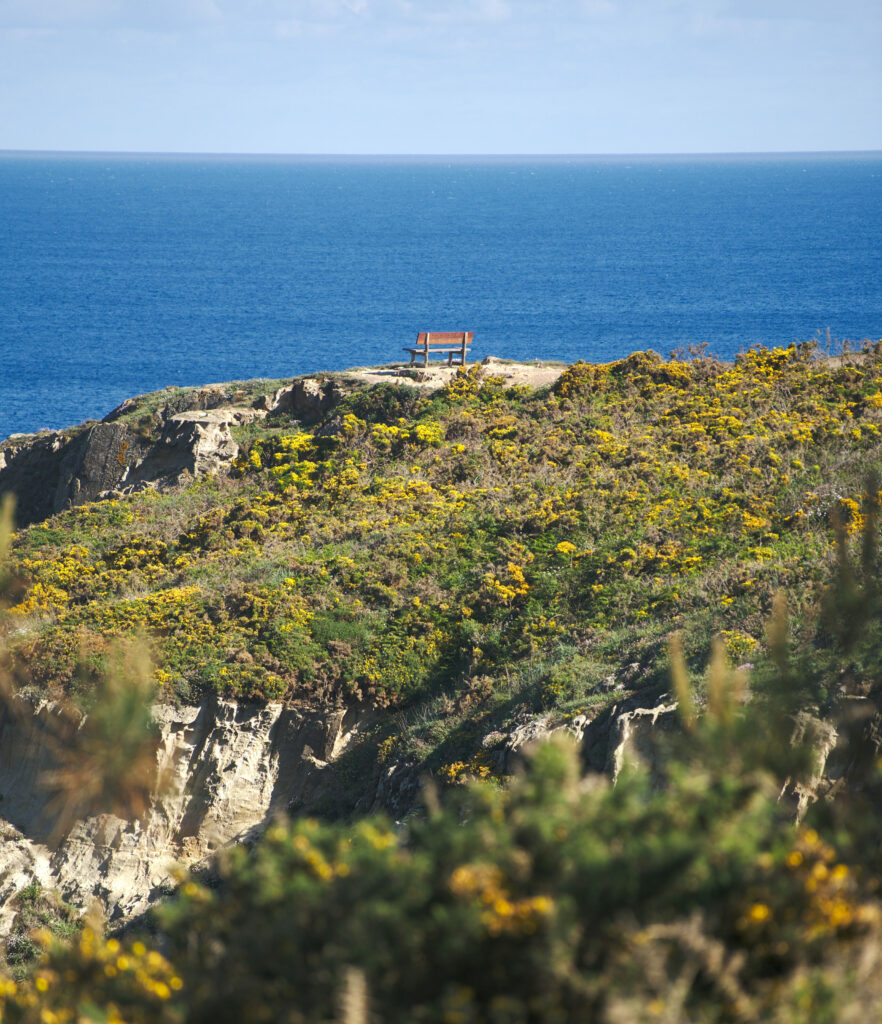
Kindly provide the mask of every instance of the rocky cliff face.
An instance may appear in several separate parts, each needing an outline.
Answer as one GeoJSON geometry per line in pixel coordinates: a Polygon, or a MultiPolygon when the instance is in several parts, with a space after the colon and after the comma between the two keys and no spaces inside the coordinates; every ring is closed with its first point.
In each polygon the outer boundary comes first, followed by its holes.
{"type": "MultiPolygon", "coordinates": [[[[9,930],[13,914],[2,906],[19,888],[35,879],[56,890],[71,904],[84,908],[98,898],[112,924],[137,916],[170,889],[174,866],[197,864],[228,844],[245,841],[264,827],[276,814],[288,811],[307,812],[318,803],[334,799],[342,780],[333,772],[334,763],[370,725],[371,717],[352,710],[307,711],[279,703],[257,706],[212,699],[194,707],[155,706],[153,715],[160,727],[159,773],[165,780],[143,821],[134,822],[103,814],[79,822],[55,849],[48,844],[53,823],[41,777],[54,766],[45,726],[54,709],[45,703],[15,716],[3,712],[0,725],[0,935],[9,930]]],[[[557,732],[570,734],[580,747],[587,765],[613,774],[626,756],[649,756],[648,729],[675,723],[674,706],[638,707],[634,701],[626,701],[595,719],[585,715],[564,726],[555,726],[545,717],[532,720],[508,735],[500,746],[503,769],[513,771],[529,756],[529,746],[557,732]]],[[[392,764],[381,774],[358,810],[384,809],[399,817],[416,804],[420,791],[419,773],[412,765],[392,764]]]]}
{"type": "MultiPolygon", "coordinates": [[[[224,846],[252,839],[279,813],[309,813],[315,807],[346,803],[346,775],[335,771],[341,755],[355,747],[375,722],[371,714],[350,709],[308,710],[279,703],[248,705],[213,698],[196,707],[155,706],[154,715],[162,733],[157,762],[164,781],[143,821],[128,821],[106,814],[79,821],[59,845],[49,846],[52,818],[40,778],[54,766],[45,726],[54,709],[45,703],[30,709],[30,715],[0,714],[0,938],[9,931],[15,911],[8,901],[22,887],[36,879],[82,910],[98,899],[112,925],[121,924],[145,911],[172,888],[174,867],[203,863],[224,846]]],[[[554,735],[566,735],[578,746],[586,771],[614,780],[626,762],[641,762],[664,784],[665,737],[680,728],[677,706],[660,693],[633,693],[597,715],[584,714],[566,723],[554,723],[549,716],[534,717],[506,735],[489,734],[484,743],[495,750],[498,770],[517,772],[531,756],[531,748],[554,735]]],[[[879,755],[882,714],[873,702],[861,701],[843,721],[841,731],[814,719],[795,726],[812,729],[818,758],[815,776],[808,785],[783,793],[797,818],[810,802],[833,793],[847,778],[860,775],[855,750],[871,760],[879,755]]],[[[418,805],[422,782],[418,767],[402,763],[389,765],[370,784],[354,809],[360,814],[381,809],[398,819],[418,805]]]]}
{"type": "Polygon", "coordinates": [[[41,520],[65,508],[92,500],[102,491],[117,487],[131,465],[143,456],[143,446],[126,425],[101,423],[75,434],[51,433],[11,440],[2,453],[3,460],[0,464],[0,495],[11,492],[17,496],[18,521],[23,525],[41,520]]]}
{"type": "Polygon", "coordinates": [[[242,421],[242,410],[213,410],[174,415],[164,422],[155,441],[145,440],[124,423],[98,423],[75,434],[53,433],[11,441],[0,455],[0,497],[9,491],[17,497],[17,520],[22,526],[42,520],[60,511],[115,493],[131,491],[144,486],[174,486],[186,478],[223,469],[238,455],[238,447],[230,433],[231,424],[242,421]]]}
{"type": "MultiPolygon", "coordinates": [[[[327,767],[358,734],[364,720],[340,709],[323,713],[302,711],[277,703],[254,707],[214,699],[196,707],[157,706],[153,712],[162,732],[158,763],[164,784],[142,822],[130,822],[107,814],[80,821],[54,850],[48,844],[52,823],[41,778],[52,766],[51,746],[46,743],[44,724],[54,710],[45,704],[33,709],[31,717],[4,713],[0,721],[0,810],[5,823],[0,826],[0,906],[23,885],[34,879],[59,890],[67,901],[84,908],[99,898],[110,921],[119,922],[143,911],[171,885],[173,866],[194,864],[228,844],[242,841],[291,804],[307,806],[323,794],[327,767]]],[[[11,925],[11,913],[0,910],[0,935],[11,925]]]]}
{"type": "Polygon", "coordinates": [[[17,501],[16,520],[21,527],[37,522],[70,507],[152,486],[167,489],[200,475],[227,471],[239,452],[230,428],[270,415],[278,415],[313,424],[335,407],[353,385],[334,378],[328,380],[306,377],[259,398],[251,405],[222,405],[237,397],[218,385],[195,391],[157,410],[149,434],[135,429],[121,418],[138,409],[138,400],[127,400],[101,422],[70,431],[10,436],[0,450],[0,495],[15,493],[17,501]]]}
{"type": "MultiPolygon", "coordinates": [[[[50,846],[53,818],[41,780],[54,766],[46,724],[55,712],[51,705],[0,711],[0,936],[8,932],[14,913],[8,899],[33,879],[59,891],[67,901],[84,909],[97,897],[111,921],[118,922],[144,911],[171,883],[173,866],[197,863],[225,845],[243,840],[277,814],[291,808],[308,808],[332,786],[327,769],[361,729],[362,717],[342,710],[306,711],[275,703],[257,707],[212,699],[197,707],[156,706],[153,712],[161,730],[159,775],[166,781],[143,821],[131,822],[106,814],[79,822],[60,844],[50,846]]],[[[148,487],[170,488],[207,473],[227,472],[239,452],[231,428],[271,414],[314,423],[331,410],[351,387],[338,380],[303,378],[249,404],[234,404],[242,399],[223,384],[177,396],[152,414],[149,433],[126,422],[127,414],[138,412],[140,400],[127,400],[101,422],[68,431],[9,437],[0,448],[0,497],[11,492],[17,496],[16,520],[24,527],[70,507],[148,487]]],[[[406,767],[394,766],[382,779],[370,802],[396,807],[414,800],[418,782],[406,767]]]]}

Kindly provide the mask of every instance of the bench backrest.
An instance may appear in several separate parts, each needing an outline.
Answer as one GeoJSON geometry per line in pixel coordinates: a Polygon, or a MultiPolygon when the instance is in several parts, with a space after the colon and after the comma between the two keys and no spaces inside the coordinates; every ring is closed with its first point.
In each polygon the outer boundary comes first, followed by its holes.
{"type": "Polygon", "coordinates": [[[471,345],[473,338],[473,332],[423,332],[418,334],[417,343],[418,346],[430,348],[436,345],[442,345],[446,346],[463,344],[467,345],[471,345]]]}

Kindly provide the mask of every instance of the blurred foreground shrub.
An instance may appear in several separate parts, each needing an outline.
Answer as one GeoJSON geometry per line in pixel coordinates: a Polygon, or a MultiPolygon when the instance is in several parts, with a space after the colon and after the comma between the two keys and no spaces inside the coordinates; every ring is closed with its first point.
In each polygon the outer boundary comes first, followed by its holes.
{"type": "Polygon", "coordinates": [[[340,1019],[353,968],[365,980],[366,1004],[346,1019],[411,1022],[692,1021],[802,1021],[877,1020],[882,1010],[880,923],[875,874],[845,859],[835,843],[810,826],[793,827],[768,774],[741,765],[727,776],[686,764],[673,768],[669,787],[655,791],[645,771],[627,771],[615,786],[582,782],[574,749],[552,743],[538,751],[530,771],[507,789],[477,784],[447,807],[397,829],[377,817],[349,827],[306,821],[272,826],[254,850],[230,850],[210,884],[187,878],[176,897],[158,912],[160,957],[140,942],[105,941],[87,927],[73,946],[45,937],[47,955],[29,982],[5,985],[5,1019],[16,1021],[92,1020],[159,1021],[328,1022],[340,1019]]]}
{"type": "MultiPolygon", "coordinates": [[[[810,1024],[882,1020],[882,913],[879,902],[879,765],[864,760],[859,782],[833,804],[815,804],[797,825],[789,794],[812,783],[811,713],[804,701],[814,691],[810,668],[789,650],[784,602],[779,600],[769,631],[770,664],[756,672],[757,686],[748,700],[745,672],[730,672],[719,644],[698,697],[675,642],[670,661],[684,729],[666,752],[663,781],[639,765],[626,767],[615,784],[583,777],[576,750],[563,743],[539,748],[528,771],[505,787],[481,783],[454,792],[442,807],[428,788],[425,813],[397,826],[377,816],[347,826],[306,820],[273,824],[255,847],[227,850],[210,877],[183,877],[177,895],[157,911],[151,939],[103,939],[97,926],[86,927],[71,944],[37,933],[46,950],[37,969],[22,982],[0,981],[4,1021],[236,1022],[482,1024],[777,1021],[810,1024]]],[[[828,647],[857,658],[880,611],[871,537],[860,570],[851,570],[843,543],[837,594],[827,602],[828,647]],[[835,614],[848,594],[847,615],[835,614]]],[[[877,529],[868,507],[867,535],[877,529]]]]}

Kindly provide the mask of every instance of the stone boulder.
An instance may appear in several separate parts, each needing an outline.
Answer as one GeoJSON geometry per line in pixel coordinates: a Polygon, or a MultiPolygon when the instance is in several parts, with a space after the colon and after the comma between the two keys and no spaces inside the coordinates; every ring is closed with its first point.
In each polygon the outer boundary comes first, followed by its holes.
{"type": "Polygon", "coordinates": [[[131,484],[162,482],[168,484],[180,482],[188,476],[192,477],[219,472],[228,468],[240,450],[232,436],[230,427],[242,421],[238,414],[244,410],[218,409],[175,414],[163,424],[158,440],[151,446],[123,482],[131,484]]]}
{"type": "Polygon", "coordinates": [[[331,411],[352,389],[351,385],[337,379],[325,379],[309,377],[296,380],[292,385],[283,387],[272,393],[261,397],[255,403],[255,408],[270,415],[283,414],[307,424],[316,423],[331,411]]]}

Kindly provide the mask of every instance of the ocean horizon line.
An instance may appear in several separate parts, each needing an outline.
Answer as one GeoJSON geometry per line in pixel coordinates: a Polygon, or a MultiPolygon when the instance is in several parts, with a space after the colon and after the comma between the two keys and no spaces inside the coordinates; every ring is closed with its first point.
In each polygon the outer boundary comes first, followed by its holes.
{"type": "Polygon", "coordinates": [[[212,160],[332,162],[339,161],[385,162],[436,162],[440,161],[471,162],[477,161],[498,162],[514,161],[523,162],[612,161],[631,160],[648,161],[784,159],[882,157],[882,149],[836,150],[803,150],[599,153],[335,153],[230,152],[214,151],[50,149],[13,149],[0,149],[0,158],[125,159],[212,160]]]}

